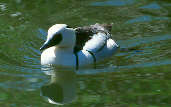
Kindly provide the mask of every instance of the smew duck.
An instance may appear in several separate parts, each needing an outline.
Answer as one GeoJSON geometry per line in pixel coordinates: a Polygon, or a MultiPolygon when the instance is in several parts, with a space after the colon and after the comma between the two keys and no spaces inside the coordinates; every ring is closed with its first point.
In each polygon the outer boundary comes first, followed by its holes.
{"type": "Polygon", "coordinates": [[[98,62],[105,59],[110,57],[111,56],[116,52],[119,47],[116,43],[112,38],[111,31],[112,25],[103,24],[98,24],[82,27],[72,28],[65,24],[56,24],[49,28],[48,32],[47,39],[40,49],[42,51],[43,51],[41,55],[41,64],[44,65],[54,65],[60,67],[71,68],[78,69],[84,67],[86,67],[92,65],[95,67],[97,62],[98,62]]]}

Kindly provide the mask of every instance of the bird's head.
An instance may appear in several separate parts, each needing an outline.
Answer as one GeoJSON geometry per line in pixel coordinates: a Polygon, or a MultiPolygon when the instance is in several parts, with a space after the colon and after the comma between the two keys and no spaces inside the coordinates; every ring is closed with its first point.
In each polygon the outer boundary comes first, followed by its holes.
{"type": "Polygon", "coordinates": [[[55,46],[61,48],[73,48],[75,46],[76,38],[75,34],[75,30],[72,28],[67,27],[67,25],[65,24],[57,24],[53,25],[53,26],[49,28],[47,38],[45,42],[40,49],[40,50],[44,50],[51,47],[55,46]]]}

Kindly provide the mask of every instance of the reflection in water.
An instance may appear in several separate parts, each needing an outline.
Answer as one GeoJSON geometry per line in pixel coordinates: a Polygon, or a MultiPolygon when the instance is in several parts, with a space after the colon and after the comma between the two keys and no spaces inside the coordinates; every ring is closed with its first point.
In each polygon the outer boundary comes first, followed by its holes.
{"type": "MultiPolygon", "coordinates": [[[[75,99],[76,95],[76,85],[75,72],[73,71],[64,71],[60,70],[60,71],[55,70],[51,70],[49,71],[45,71],[45,75],[46,74],[51,76],[51,81],[47,84],[42,86],[41,88],[41,92],[42,96],[46,97],[49,102],[49,103],[61,105],[62,104],[70,103],[71,102],[75,99]]],[[[53,69],[55,69],[54,67],[53,69]]]]}
{"type": "Polygon", "coordinates": [[[1,11],[5,11],[6,9],[6,4],[2,3],[0,3],[0,9],[1,11]]]}

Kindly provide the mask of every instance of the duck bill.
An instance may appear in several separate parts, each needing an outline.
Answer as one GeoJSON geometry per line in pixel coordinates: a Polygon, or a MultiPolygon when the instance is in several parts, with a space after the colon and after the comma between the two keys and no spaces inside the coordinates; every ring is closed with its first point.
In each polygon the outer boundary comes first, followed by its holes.
{"type": "Polygon", "coordinates": [[[62,40],[62,35],[60,34],[54,34],[56,35],[52,35],[52,37],[48,38],[45,43],[44,43],[40,49],[41,51],[53,46],[58,45],[62,40]]]}
{"type": "Polygon", "coordinates": [[[53,46],[50,41],[48,41],[44,43],[40,49],[40,51],[42,51],[52,46],[53,46]]]}

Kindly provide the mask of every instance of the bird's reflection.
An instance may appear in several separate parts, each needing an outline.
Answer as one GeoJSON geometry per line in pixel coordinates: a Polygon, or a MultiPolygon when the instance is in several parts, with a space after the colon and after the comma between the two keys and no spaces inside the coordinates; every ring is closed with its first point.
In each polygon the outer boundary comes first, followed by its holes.
{"type": "Polygon", "coordinates": [[[45,97],[50,102],[48,103],[57,104],[64,104],[72,102],[76,97],[76,75],[74,71],[61,71],[57,70],[59,71],[52,69],[54,70],[45,71],[47,75],[51,75],[51,79],[49,83],[45,85],[44,84],[41,88],[41,95],[45,97]]]}

